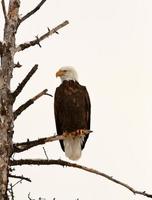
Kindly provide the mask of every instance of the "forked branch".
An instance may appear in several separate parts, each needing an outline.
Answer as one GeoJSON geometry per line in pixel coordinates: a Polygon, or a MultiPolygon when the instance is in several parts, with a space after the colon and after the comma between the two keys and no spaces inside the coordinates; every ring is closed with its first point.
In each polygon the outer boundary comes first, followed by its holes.
{"type": "Polygon", "coordinates": [[[14,160],[10,161],[12,166],[23,165],[57,165],[76,168],[101,176],[111,181],[124,187],[129,190],[134,194],[138,194],[147,197],[152,198],[152,194],[148,194],[148,193],[144,191],[140,191],[135,189],[129,185],[117,179],[113,178],[113,176],[111,176],[99,171],[92,168],[89,168],[85,166],[76,164],[77,163],[72,163],[62,160],[59,159],[57,160],[36,159],[22,159],[20,160],[14,160]]]}
{"type": "Polygon", "coordinates": [[[68,21],[64,21],[64,22],[60,24],[51,30],[48,28],[48,29],[47,33],[46,33],[39,37],[36,37],[36,39],[25,43],[21,44],[16,48],[16,52],[22,51],[23,50],[32,46],[38,45],[41,46],[40,43],[42,41],[55,33],[58,33],[58,30],[62,28],[68,24],[70,23],[68,21]]]}
{"type": "Polygon", "coordinates": [[[32,10],[20,19],[19,25],[21,23],[28,18],[38,11],[46,1],[47,0],[41,0],[41,2],[32,10]]]}
{"type": "Polygon", "coordinates": [[[14,112],[14,120],[26,109],[31,105],[38,99],[42,96],[45,95],[47,95],[47,89],[46,89],[41,92],[37,94],[37,95],[30,99],[22,105],[15,111],[14,112]]]}

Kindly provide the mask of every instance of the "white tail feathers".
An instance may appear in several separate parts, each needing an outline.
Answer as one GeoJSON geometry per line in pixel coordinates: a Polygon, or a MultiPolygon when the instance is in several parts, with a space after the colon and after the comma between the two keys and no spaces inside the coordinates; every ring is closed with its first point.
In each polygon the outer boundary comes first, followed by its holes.
{"type": "Polygon", "coordinates": [[[65,154],[69,159],[74,160],[78,160],[81,156],[81,145],[84,139],[84,137],[80,136],[82,137],[68,137],[65,139],[64,139],[63,143],[64,141],[65,154]]]}

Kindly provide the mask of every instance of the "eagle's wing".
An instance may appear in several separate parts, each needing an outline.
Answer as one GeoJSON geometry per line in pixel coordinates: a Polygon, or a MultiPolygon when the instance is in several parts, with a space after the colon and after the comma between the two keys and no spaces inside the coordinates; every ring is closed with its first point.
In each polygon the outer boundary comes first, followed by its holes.
{"type": "MultiPolygon", "coordinates": [[[[63,109],[64,109],[63,102],[62,96],[63,98],[64,94],[64,92],[63,88],[59,87],[56,90],[55,94],[54,105],[55,118],[57,133],[59,135],[63,134],[63,130],[62,124],[63,126],[64,117],[65,117],[63,109]]],[[[84,128],[87,128],[85,129],[90,130],[90,123],[91,105],[89,95],[87,91],[86,87],[82,86],[84,87],[81,87],[81,96],[83,93],[83,97],[85,101],[83,105],[84,105],[83,113],[84,115],[83,119],[85,120],[83,124],[84,124],[84,128]]],[[[84,138],[82,145],[81,143],[81,148],[83,149],[88,138],[89,134],[87,134],[84,138]]],[[[64,151],[64,147],[63,140],[60,140],[60,143],[63,151],[64,151]]]]}
{"type": "MultiPolygon", "coordinates": [[[[91,117],[91,104],[89,95],[87,90],[85,86],[84,88],[85,98],[85,118],[87,125],[87,129],[90,130],[90,126],[91,120],[90,115],[91,117]]],[[[87,134],[84,139],[84,141],[82,145],[82,149],[83,149],[87,140],[89,136],[89,134],[87,134]]]]}
{"type": "MultiPolygon", "coordinates": [[[[61,127],[62,121],[62,116],[64,116],[60,113],[62,113],[62,98],[60,94],[59,96],[60,91],[59,93],[59,88],[56,88],[54,102],[54,111],[56,126],[57,133],[58,135],[62,135],[63,131],[61,127]]],[[[60,142],[63,152],[64,150],[63,140],[60,140],[60,142]]]]}

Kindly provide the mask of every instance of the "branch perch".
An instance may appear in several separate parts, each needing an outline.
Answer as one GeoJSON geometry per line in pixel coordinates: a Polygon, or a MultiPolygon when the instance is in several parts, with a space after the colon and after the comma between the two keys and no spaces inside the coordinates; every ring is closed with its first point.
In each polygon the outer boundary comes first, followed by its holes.
{"type": "Polygon", "coordinates": [[[19,24],[21,23],[28,18],[38,11],[46,1],[47,0],[42,0],[34,9],[21,18],[19,24]]]}
{"type": "Polygon", "coordinates": [[[29,72],[26,76],[18,86],[14,92],[12,93],[13,99],[13,104],[16,98],[21,92],[26,84],[32,76],[37,70],[38,69],[38,65],[35,65],[29,72]]]}
{"type": "Polygon", "coordinates": [[[62,28],[68,24],[70,23],[68,21],[64,21],[64,22],[60,24],[51,30],[49,29],[47,30],[49,31],[38,38],[37,36],[36,39],[25,43],[21,44],[16,48],[16,52],[22,51],[23,50],[32,46],[39,45],[40,47],[40,42],[47,38],[48,37],[54,34],[54,33],[58,33],[57,31],[62,28]]]}
{"type": "Polygon", "coordinates": [[[65,137],[62,135],[57,135],[55,136],[48,137],[37,139],[38,140],[29,141],[21,143],[17,143],[13,144],[14,151],[12,152],[16,153],[19,153],[27,150],[33,147],[44,144],[48,142],[51,142],[59,140],[63,140],[65,137]]]}
{"type": "Polygon", "coordinates": [[[10,161],[12,166],[23,165],[57,165],[76,168],[101,176],[111,181],[124,187],[129,190],[134,194],[137,194],[142,195],[146,197],[152,198],[152,194],[149,194],[144,191],[139,191],[135,189],[127,184],[114,178],[111,176],[99,171],[92,168],[89,168],[85,166],[76,164],[77,163],[71,163],[60,159],[56,160],[36,159],[23,159],[19,160],[14,160],[10,161]]]}
{"type": "Polygon", "coordinates": [[[22,105],[15,111],[14,112],[14,121],[18,116],[19,115],[27,108],[32,104],[38,99],[42,96],[46,94],[47,93],[47,89],[44,90],[32,98],[30,99],[22,105]]]}
{"type": "MultiPolygon", "coordinates": [[[[51,142],[59,140],[63,140],[67,137],[66,134],[62,134],[64,135],[57,135],[49,137],[41,138],[36,140],[24,142],[22,143],[17,143],[13,144],[13,153],[19,153],[27,150],[33,147],[44,144],[48,142],[51,142]]],[[[89,134],[89,133],[93,131],[91,131],[85,130],[87,131],[82,134],[84,135],[89,134]]],[[[75,132],[71,132],[70,134],[73,135],[75,135],[75,132]]],[[[67,134],[69,135],[69,133],[67,134]]]]}

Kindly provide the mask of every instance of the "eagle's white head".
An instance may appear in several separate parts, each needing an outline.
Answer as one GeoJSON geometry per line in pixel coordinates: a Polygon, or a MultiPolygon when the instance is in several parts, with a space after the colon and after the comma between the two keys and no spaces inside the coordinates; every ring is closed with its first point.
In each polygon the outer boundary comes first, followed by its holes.
{"type": "Polygon", "coordinates": [[[56,76],[56,77],[60,77],[62,82],[65,80],[70,81],[68,80],[78,81],[78,76],[76,70],[72,67],[70,67],[66,66],[68,67],[63,67],[58,70],[60,71],[57,71],[56,76]]]}

